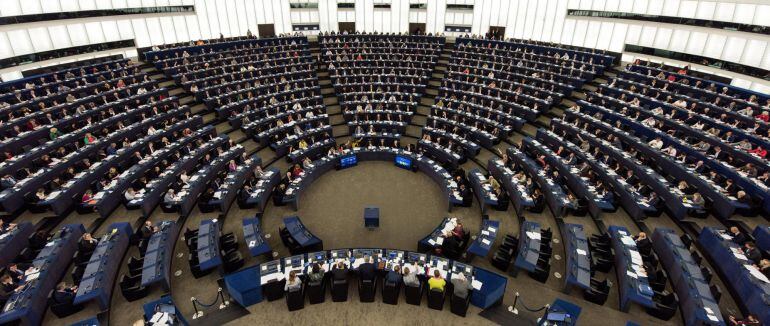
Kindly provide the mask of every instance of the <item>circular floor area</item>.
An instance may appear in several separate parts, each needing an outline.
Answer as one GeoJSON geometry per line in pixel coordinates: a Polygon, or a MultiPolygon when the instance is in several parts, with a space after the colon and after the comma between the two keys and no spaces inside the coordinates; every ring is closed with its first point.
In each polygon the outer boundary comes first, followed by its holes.
{"type": "Polygon", "coordinates": [[[268,207],[263,220],[270,224],[279,223],[282,217],[294,214],[299,216],[308,229],[324,241],[324,248],[373,247],[412,249],[416,248],[416,242],[433,230],[448,213],[446,200],[440,187],[428,176],[420,172],[413,172],[395,167],[391,162],[362,162],[357,166],[343,170],[328,172],[314,181],[301,196],[299,209],[296,213],[289,207],[268,207]],[[380,228],[371,231],[365,228],[363,222],[363,211],[366,206],[376,206],[380,208],[380,228]]]}

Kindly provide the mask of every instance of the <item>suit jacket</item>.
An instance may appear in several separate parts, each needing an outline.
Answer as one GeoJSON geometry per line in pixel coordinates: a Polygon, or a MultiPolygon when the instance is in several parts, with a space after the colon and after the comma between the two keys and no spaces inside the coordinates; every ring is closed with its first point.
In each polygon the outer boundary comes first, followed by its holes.
{"type": "Polygon", "coordinates": [[[754,262],[758,262],[761,260],[762,256],[760,251],[756,248],[752,248],[752,249],[745,250],[745,254],[747,258],[754,262]]]}
{"type": "Polygon", "coordinates": [[[374,263],[370,263],[366,262],[368,263],[364,263],[359,266],[359,271],[361,279],[366,280],[374,280],[376,276],[375,271],[376,269],[374,263]]]}
{"type": "Polygon", "coordinates": [[[55,291],[53,297],[56,302],[62,304],[68,303],[72,303],[73,302],[75,297],[75,293],[68,289],[63,290],[65,291],[58,291],[60,290],[55,291]]]}
{"type": "Polygon", "coordinates": [[[332,274],[333,280],[346,280],[348,271],[347,269],[343,269],[335,268],[331,270],[332,274]]]}

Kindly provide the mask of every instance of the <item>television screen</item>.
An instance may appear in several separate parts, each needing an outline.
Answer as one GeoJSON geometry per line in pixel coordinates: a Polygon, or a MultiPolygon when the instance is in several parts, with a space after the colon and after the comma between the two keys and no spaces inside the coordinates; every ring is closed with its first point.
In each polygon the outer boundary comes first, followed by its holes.
{"type": "Polygon", "coordinates": [[[357,156],[353,155],[348,155],[350,156],[345,156],[340,158],[340,168],[346,168],[357,165],[357,156]]]}
{"type": "Polygon", "coordinates": [[[412,158],[407,156],[397,155],[395,158],[395,165],[405,169],[412,169],[412,158]]]}

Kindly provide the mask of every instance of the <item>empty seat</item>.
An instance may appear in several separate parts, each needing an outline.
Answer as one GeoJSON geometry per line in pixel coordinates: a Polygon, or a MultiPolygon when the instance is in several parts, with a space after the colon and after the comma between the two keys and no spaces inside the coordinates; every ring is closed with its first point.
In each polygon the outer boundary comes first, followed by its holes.
{"type": "Polygon", "coordinates": [[[716,303],[718,304],[720,301],[722,294],[721,288],[716,284],[712,284],[710,287],[710,291],[716,303]]]}
{"type": "Polygon", "coordinates": [[[670,320],[676,313],[678,302],[678,300],[673,292],[668,295],[662,297],[660,301],[656,300],[654,308],[646,308],[647,313],[653,316],[662,320],[670,320]]]}
{"type": "Polygon", "coordinates": [[[685,248],[689,249],[691,246],[693,242],[693,240],[691,236],[687,234],[683,234],[680,238],[685,247],[685,248]]]}
{"type": "Polygon", "coordinates": [[[128,261],[128,268],[131,269],[138,269],[143,267],[144,260],[143,258],[139,259],[141,258],[130,257],[128,261]]]}
{"type": "Polygon", "coordinates": [[[223,257],[223,265],[225,273],[231,273],[238,270],[244,265],[244,261],[243,257],[241,253],[237,251],[232,251],[223,257]]]}
{"type": "Polygon", "coordinates": [[[696,251],[693,251],[691,254],[692,257],[696,264],[701,265],[702,259],[701,255],[696,251]]]}
{"type": "Polygon", "coordinates": [[[130,277],[126,275],[122,275],[120,283],[121,292],[125,299],[130,302],[143,298],[148,295],[148,289],[141,286],[141,276],[135,277],[130,277]]]}

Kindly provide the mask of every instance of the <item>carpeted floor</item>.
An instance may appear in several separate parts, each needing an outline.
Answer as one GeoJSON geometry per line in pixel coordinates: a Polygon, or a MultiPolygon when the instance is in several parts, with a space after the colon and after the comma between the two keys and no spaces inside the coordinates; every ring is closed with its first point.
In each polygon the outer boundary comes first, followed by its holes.
{"type": "MultiPolygon", "coordinates": [[[[360,165],[346,170],[330,172],[318,179],[304,192],[297,213],[288,207],[275,207],[269,203],[262,221],[263,229],[272,236],[267,240],[280,257],[289,255],[277,234],[282,218],[291,215],[298,215],[310,230],[324,240],[324,249],[367,246],[415,250],[417,241],[426,235],[446,216],[459,217],[473,235],[478,232],[481,215],[477,204],[469,208],[457,208],[451,213],[447,212],[447,204],[440,189],[426,174],[399,169],[387,162],[362,162],[360,165]],[[362,219],[363,209],[369,205],[379,206],[381,210],[381,227],[373,232],[364,228],[362,219]]],[[[425,304],[416,308],[403,302],[403,295],[398,306],[381,304],[379,296],[376,303],[359,303],[356,288],[351,286],[349,302],[335,304],[329,299],[321,305],[308,305],[301,311],[289,312],[284,301],[264,302],[247,308],[251,313],[227,324],[235,325],[269,324],[273,325],[360,324],[380,325],[384,324],[451,325],[469,324],[484,325],[493,323],[479,315],[480,309],[471,307],[466,318],[457,317],[448,311],[448,306],[442,311],[429,310],[425,304]]],[[[629,319],[644,325],[658,324],[682,324],[678,314],[670,323],[664,323],[648,315],[638,307],[633,307],[629,313],[617,311],[617,290],[611,291],[611,297],[604,306],[598,306],[583,300],[578,290],[569,295],[561,292],[562,280],[554,276],[555,271],[563,274],[564,266],[563,260],[552,261],[552,275],[544,285],[523,274],[509,280],[504,301],[504,308],[511,304],[516,293],[520,293],[526,305],[533,308],[543,306],[559,296],[583,306],[582,321],[600,321],[607,325],[624,325],[629,319]]],[[[188,251],[180,236],[173,260],[172,275],[178,272],[180,276],[172,276],[172,297],[186,318],[192,317],[193,309],[189,299],[194,296],[204,302],[211,302],[216,295],[219,276],[216,272],[196,280],[192,277],[187,262],[188,251]]],[[[129,325],[141,318],[141,305],[162,295],[162,291],[156,289],[146,298],[133,302],[125,302],[116,283],[110,316],[110,325],[129,325]]],[[[235,204],[224,221],[223,232],[234,232],[239,239],[243,239],[241,219],[256,215],[256,210],[242,210],[235,204]]],[[[518,234],[519,221],[511,209],[505,212],[490,211],[490,218],[501,221],[502,234],[518,234]]],[[[526,219],[540,222],[543,226],[554,228],[555,238],[559,238],[554,218],[547,211],[543,214],[527,214],[526,219]]],[[[202,214],[196,211],[186,221],[186,227],[196,228],[202,218],[216,218],[216,214],[202,214]]],[[[108,220],[134,220],[137,212],[120,209],[108,220]]],[[[77,314],[66,319],[57,319],[49,314],[46,321],[66,324],[82,319],[85,314],[77,314]]],[[[250,257],[245,246],[241,243],[241,251],[246,259],[246,266],[257,264],[267,259],[250,257]]],[[[486,259],[477,257],[472,264],[496,271],[486,259]]],[[[161,213],[158,209],[150,220],[174,219],[173,215],[161,213]]],[[[531,319],[539,317],[540,313],[529,313],[520,307],[521,316],[531,319]]],[[[593,223],[589,217],[573,218],[575,222],[589,225],[593,223]]],[[[562,244],[554,244],[554,254],[564,256],[562,244]]],[[[135,247],[127,255],[137,255],[135,247]]],[[[614,277],[611,273],[608,277],[614,282],[614,277]]],[[[621,214],[617,220],[625,219],[621,214]]]]}

